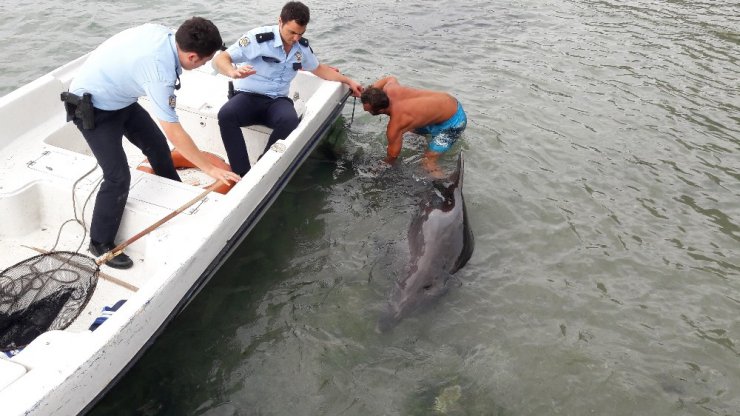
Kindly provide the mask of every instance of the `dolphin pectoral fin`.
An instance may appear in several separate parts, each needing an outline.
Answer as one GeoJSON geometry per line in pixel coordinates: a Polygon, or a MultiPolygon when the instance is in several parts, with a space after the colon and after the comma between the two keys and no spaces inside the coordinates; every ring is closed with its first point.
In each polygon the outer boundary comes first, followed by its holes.
{"type": "Polygon", "coordinates": [[[452,283],[452,282],[456,282],[460,283],[457,287],[461,286],[461,282],[460,279],[453,274],[449,273],[446,273],[445,279],[445,287],[448,289],[452,283]]]}
{"type": "Polygon", "coordinates": [[[382,312],[377,321],[375,328],[376,332],[380,333],[384,333],[389,331],[398,324],[399,320],[390,310],[385,310],[387,311],[382,312]]]}
{"type": "MultiPolygon", "coordinates": [[[[457,282],[457,286],[458,288],[462,286],[463,284],[459,277],[455,275],[451,275],[451,280],[453,280],[457,282]]],[[[449,282],[448,283],[449,285],[449,282]]]]}

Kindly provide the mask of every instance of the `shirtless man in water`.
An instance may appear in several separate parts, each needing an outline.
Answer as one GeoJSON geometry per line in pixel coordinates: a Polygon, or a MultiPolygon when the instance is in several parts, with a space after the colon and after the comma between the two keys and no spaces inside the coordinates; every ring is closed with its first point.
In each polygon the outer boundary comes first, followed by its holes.
{"type": "Polygon", "coordinates": [[[402,149],[403,134],[410,131],[422,135],[431,134],[431,139],[424,158],[424,166],[434,177],[441,177],[442,173],[436,163],[439,156],[451,148],[466,127],[467,121],[466,115],[460,103],[448,93],[410,88],[400,85],[395,77],[390,76],[379,80],[366,89],[360,96],[364,109],[374,115],[385,114],[390,116],[387,128],[387,142],[388,140],[386,163],[393,163],[398,157],[402,149]]]}

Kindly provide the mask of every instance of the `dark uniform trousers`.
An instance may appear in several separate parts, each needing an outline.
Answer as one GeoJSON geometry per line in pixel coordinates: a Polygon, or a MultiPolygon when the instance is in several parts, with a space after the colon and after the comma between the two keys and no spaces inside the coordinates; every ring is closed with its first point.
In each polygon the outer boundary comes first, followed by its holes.
{"type": "Polygon", "coordinates": [[[221,135],[232,170],[241,176],[245,175],[251,168],[244,137],[240,127],[255,125],[264,125],[273,129],[266,146],[265,151],[276,142],[287,137],[298,125],[299,121],[292,100],[287,97],[279,97],[275,98],[255,93],[238,91],[222,107],[218,114],[218,118],[221,135]]]}
{"type": "Polygon", "coordinates": [[[103,180],[96,198],[90,232],[91,240],[100,243],[113,243],[121,222],[129,190],[131,177],[126,155],[121,144],[123,135],[144,153],[156,174],[173,180],[180,181],[172,160],[166,138],[148,113],[137,102],[120,110],[108,111],[95,108],[95,128],[90,130],[83,129],[81,120],[75,118],[74,122],[86,140],[103,172],[103,180]]]}

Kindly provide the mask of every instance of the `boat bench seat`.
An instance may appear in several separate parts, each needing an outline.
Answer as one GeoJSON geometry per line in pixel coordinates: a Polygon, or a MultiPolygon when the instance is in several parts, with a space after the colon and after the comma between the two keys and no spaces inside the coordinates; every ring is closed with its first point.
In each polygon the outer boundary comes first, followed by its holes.
{"type": "MultiPolygon", "coordinates": [[[[191,71],[185,71],[181,76],[183,83],[187,83],[192,75],[196,73],[206,73],[214,76],[206,77],[198,77],[198,88],[183,89],[177,92],[177,106],[178,110],[190,111],[201,114],[202,116],[217,119],[218,110],[228,101],[229,79],[230,78],[217,74],[210,64],[191,71]]],[[[305,103],[298,91],[297,92],[292,84],[288,95],[293,101],[299,119],[302,118],[306,108],[305,103]]],[[[257,130],[268,134],[272,131],[267,126],[252,126],[257,130]]]]}
{"type": "MultiPolygon", "coordinates": [[[[196,97],[185,95],[182,98],[178,95],[177,102],[177,107],[178,111],[185,111],[195,113],[202,117],[217,120],[218,111],[227,101],[226,97],[205,95],[196,97]]],[[[298,116],[299,120],[303,117],[306,107],[305,103],[296,92],[293,102],[296,112],[298,116]]],[[[273,129],[263,125],[253,125],[248,127],[250,128],[269,135],[273,129]]]]}
{"type": "MultiPolygon", "coordinates": [[[[218,125],[218,111],[227,102],[228,78],[219,75],[210,77],[198,77],[198,88],[183,89],[177,93],[176,105],[180,123],[201,149],[219,155],[227,155],[220,137],[220,129],[218,125]]],[[[262,125],[253,125],[241,128],[243,134],[251,164],[254,165],[263,152],[272,129],[262,125]]],[[[292,85],[289,95],[293,101],[299,120],[303,118],[306,110],[306,102],[292,85]]],[[[193,71],[185,71],[181,76],[182,84],[190,86],[190,78],[196,72],[213,72],[207,70],[197,69],[193,71]]],[[[151,104],[146,97],[142,97],[138,100],[146,109],[151,110],[151,104]]]]}
{"type": "Polygon", "coordinates": [[[0,390],[11,384],[16,380],[22,376],[27,372],[26,368],[22,365],[5,358],[0,356],[0,390]]]}

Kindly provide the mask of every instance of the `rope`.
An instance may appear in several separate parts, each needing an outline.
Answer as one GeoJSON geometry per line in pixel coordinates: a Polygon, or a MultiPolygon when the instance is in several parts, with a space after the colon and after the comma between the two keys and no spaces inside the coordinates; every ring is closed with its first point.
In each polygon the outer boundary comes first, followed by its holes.
{"type": "Polygon", "coordinates": [[[349,125],[346,127],[350,128],[353,122],[357,97],[352,97],[354,98],[353,102],[351,119],[349,125]]]}
{"type": "Polygon", "coordinates": [[[84,220],[84,213],[89,202],[102,181],[102,177],[95,185],[85,200],[81,212],[81,218],[78,218],[77,207],[75,196],[75,190],[78,184],[97,169],[99,165],[96,163],[94,167],[75,181],[72,187],[72,205],[74,214],[74,218],[63,222],[59,228],[56,239],[52,247],[49,251],[55,251],[56,248],[60,241],[63,228],[70,222],[75,222],[81,226],[83,230],[83,236],[75,252],[79,253],[84,243],[87,233],[87,229],[84,220]]]}

